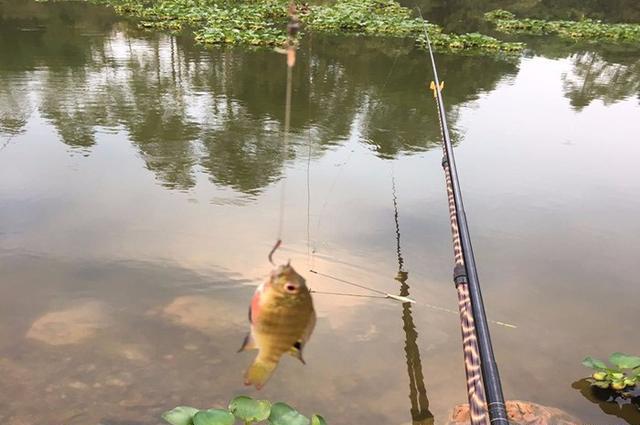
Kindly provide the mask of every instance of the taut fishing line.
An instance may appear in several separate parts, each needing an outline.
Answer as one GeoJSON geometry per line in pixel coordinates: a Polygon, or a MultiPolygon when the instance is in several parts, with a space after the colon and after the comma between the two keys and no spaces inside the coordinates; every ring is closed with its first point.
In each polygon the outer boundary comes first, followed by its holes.
{"type": "Polygon", "coordinates": [[[7,148],[11,142],[17,135],[18,134],[14,134],[10,136],[9,136],[0,147],[0,152],[7,148]]]}
{"type": "Polygon", "coordinates": [[[269,262],[274,265],[273,255],[282,243],[286,192],[286,161],[288,154],[288,148],[290,124],[292,89],[292,73],[296,58],[296,36],[299,30],[299,25],[295,3],[291,2],[289,6],[289,22],[287,26],[288,37],[286,45],[287,75],[285,102],[285,118],[283,140],[282,146],[283,168],[284,175],[281,181],[281,189],[279,211],[279,220],[277,234],[277,239],[268,256],[269,262]]]}
{"type": "MultiPolygon", "coordinates": [[[[318,291],[312,290],[311,292],[325,295],[352,296],[358,296],[370,298],[374,298],[387,299],[391,298],[399,301],[412,303],[417,305],[426,307],[438,311],[458,315],[460,312],[447,308],[419,301],[416,301],[408,297],[394,296],[385,292],[354,282],[339,278],[328,274],[322,273],[312,269],[310,272],[323,277],[352,286],[360,288],[380,295],[353,294],[318,291]],[[397,299],[401,297],[401,301],[397,299]]],[[[500,326],[512,329],[518,329],[517,325],[506,322],[493,320],[489,319],[489,322],[500,326]]]]}
{"type": "MultiPolygon", "coordinates": [[[[353,154],[353,150],[351,150],[344,161],[340,165],[340,170],[337,171],[326,194],[319,213],[315,228],[315,233],[319,234],[324,213],[334,189],[345,167],[350,160],[353,154]]],[[[380,90],[379,96],[381,97],[387,86],[393,73],[398,60],[400,56],[399,52],[394,55],[394,60],[389,70],[386,75],[380,90]]],[[[310,202],[309,179],[309,166],[311,151],[310,149],[307,168],[308,206],[310,202]]],[[[311,256],[311,264],[315,266],[315,254],[319,248],[317,244],[310,250],[311,256]]],[[[308,245],[310,240],[309,222],[307,228],[307,233],[308,245]]],[[[310,220],[309,206],[308,207],[308,223],[310,220]]]]}
{"type": "MultiPolygon", "coordinates": [[[[13,142],[15,138],[23,134],[22,132],[15,132],[17,133],[10,134],[4,141],[0,146],[0,153],[4,150],[9,147],[9,145],[13,142]]],[[[26,125],[31,117],[31,116],[35,111],[37,109],[37,105],[32,105],[29,109],[27,113],[23,115],[23,120],[25,124],[26,125]]]]}
{"type": "MultiPolygon", "coordinates": [[[[310,177],[310,168],[312,153],[311,123],[309,123],[308,134],[308,146],[306,170],[307,207],[306,237],[307,249],[307,267],[310,268],[314,265],[312,263],[311,248],[310,223],[311,219],[311,200],[310,177]]],[[[312,86],[311,67],[311,41],[308,42],[308,61],[309,65],[308,80],[308,99],[307,106],[309,119],[311,116],[311,90],[312,86]]]]}

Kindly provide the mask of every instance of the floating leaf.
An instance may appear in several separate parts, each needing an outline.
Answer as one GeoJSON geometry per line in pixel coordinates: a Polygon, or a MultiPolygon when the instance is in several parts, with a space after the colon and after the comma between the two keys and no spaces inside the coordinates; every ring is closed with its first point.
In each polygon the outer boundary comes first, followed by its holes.
{"type": "Polygon", "coordinates": [[[313,415],[311,422],[311,425],[327,425],[327,423],[323,417],[319,415],[313,415]]]}
{"type": "Polygon", "coordinates": [[[610,382],[608,381],[594,381],[596,382],[591,382],[592,385],[597,387],[605,389],[609,388],[610,382]]]}
{"type": "Polygon", "coordinates": [[[635,368],[640,367],[640,357],[636,356],[633,356],[618,352],[616,352],[609,357],[609,361],[613,364],[619,368],[624,369],[631,369],[635,368]]]}
{"type": "Polygon", "coordinates": [[[626,386],[626,384],[621,380],[616,380],[611,383],[611,388],[615,390],[623,390],[626,386]]]}
{"type": "Polygon", "coordinates": [[[288,405],[281,402],[279,402],[272,405],[270,415],[268,419],[271,425],[309,425],[310,423],[309,419],[304,416],[288,405]]]}
{"type": "Polygon", "coordinates": [[[193,425],[234,425],[235,421],[235,418],[232,414],[225,410],[217,409],[208,409],[210,410],[200,411],[193,416],[193,425]]]}
{"type": "Polygon", "coordinates": [[[590,368],[595,369],[607,369],[607,367],[605,363],[600,360],[594,358],[590,356],[585,358],[582,362],[583,365],[590,368]]]}
{"type": "Polygon", "coordinates": [[[271,402],[264,400],[256,400],[250,397],[244,396],[238,396],[231,401],[229,405],[229,411],[237,418],[246,422],[257,422],[266,420],[269,416],[271,411],[271,402]]]}
{"type": "Polygon", "coordinates": [[[193,425],[193,417],[199,410],[192,407],[186,406],[180,406],[164,413],[162,417],[165,421],[173,425],[193,425]]]}

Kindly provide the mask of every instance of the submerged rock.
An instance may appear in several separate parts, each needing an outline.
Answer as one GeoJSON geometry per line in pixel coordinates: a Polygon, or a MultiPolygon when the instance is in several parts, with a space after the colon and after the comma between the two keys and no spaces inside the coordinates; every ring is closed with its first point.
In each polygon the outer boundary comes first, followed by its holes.
{"type": "Polygon", "coordinates": [[[35,340],[51,345],[65,345],[78,343],[94,335],[100,329],[107,327],[109,323],[109,318],[106,312],[106,308],[102,303],[95,301],[87,301],[77,305],[73,306],[67,309],[47,313],[37,319],[31,326],[26,335],[27,338],[35,340]]]}
{"type": "Polygon", "coordinates": [[[246,327],[246,310],[242,310],[233,305],[224,302],[218,299],[204,296],[180,296],[175,299],[168,305],[163,310],[162,314],[167,318],[177,324],[195,329],[207,334],[216,334],[222,331],[229,330],[238,327],[246,327]]]}
{"type": "MultiPolygon", "coordinates": [[[[535,403],[515,400],[506,402],[509,422],[514,425],[579,425],[580,422],[567,413],[557,408],[544,406],[535,403]]],[[[463,404],[455,407],[451,413],[448,419],[447,425],[468,425],[470,422],[469,404],[463,404]]]]}
{"type": "Polygon", "coordinates": [[[73,381],[68,384],[69,387],[78,390],[85,390],[89,388],[89,387],[87,384],[80,381],[73,381]]]}

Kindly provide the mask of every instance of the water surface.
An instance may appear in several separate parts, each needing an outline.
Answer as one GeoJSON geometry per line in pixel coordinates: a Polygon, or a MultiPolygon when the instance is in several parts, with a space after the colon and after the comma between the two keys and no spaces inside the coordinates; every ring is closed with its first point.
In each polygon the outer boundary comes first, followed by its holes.
{"type": "MultiPolygon", "coordinates": [[[[295,71],[291,147],[285,156],[281,148],[285,81],[282,56],[270,51],[198,47],[187,37],[141,32],[106,9],[79,3],[0,2],[0,374],[0,420],[6,424],[160,424],[159,413],[181,403],[201,407],[223,405],[238,392],[288,402],[307,413],[321,412],[334,424],[445,423],[450,408],[466,400],[458,316],[430,306],[456,310],[457,298],[451,279],[452,254],[435,108],[426,87],[430,78],[424,54],[402,40],[315,36],[305,39],[295,71]],[[246,307],[254,287],[269,274],[266,256],[276,237],[281,179],[287,179],[284,244],[276,259],[293,263],[317,291],[355,292],[342,284],[304,272],[310,268],[392,293],[409,293],[418,303],[410,307],[384,300],[316,295],[318,325],[305,355],[307,366],[286,357],[270,383],[259,393],[242,387],[242,375],[253,355],[236,353],[246,331],[246,307]],[[409,273],[404,284],[395,279],[400,270],[409,273]]],[[[640,168],[640,53],[637,48],[575,44],[555,39],[531,38],[528,53],[516,59],[438,55],[487,311],[492,319],[517,324],[517,329],[491,326],[506,397],[559,407],[587,423],[620,424],[622,420],[588,401],[571,385],[589,373],[579,363],[586,354],[604,357],[613,351],[640,352],[636,331],[640,290],[633,273],[640,247],[640,168]]],[[[455,27],[450,11],[439,18],[455,27]]],[[[640,423],[637,416],[626,414],[627,423],[640,423]]]]}

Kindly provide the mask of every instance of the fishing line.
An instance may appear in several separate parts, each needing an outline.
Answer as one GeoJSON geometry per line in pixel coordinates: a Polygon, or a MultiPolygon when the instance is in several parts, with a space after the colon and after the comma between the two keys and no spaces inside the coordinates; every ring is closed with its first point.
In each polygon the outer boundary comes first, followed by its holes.
{"type": "Polygon", "coordinates": [[[346,284],[352,286],[356,287],[376,293],[380,294],[386,297],[388,294],[385,292],[363,285],[345,280],[337,277],[322,273],[312,269],[310,269],[309,272],[346,284]]]}
{"type": "Polygon", "coordinates": [[[370,291],[376,293],[381,294],[382,298],[386,298],[393,299],[397,301],[403,302],[416,303],[413,299],[407,297],[390,294],[382,291],[359,284],[342,279],[310,269],[310,272],[342,283],[370,291]]]}
{"type": "MultiPolygon", "coordinates": [[[[351,150],[346,159],[340,164],[340,168],[334,176],[332,182],[326,195],[322,206],[316,224],[316,234],[320,233],[320,229],[325,210],[329,202],[330,197],[333,192],[338,180],[342,173],[346,165],[352,157],[354,150],[351,150]]],[[[316,253],[317,247],[316,245],[312,251],[312,255],[316,253]]]]}
{"type": "Polygon", "coordinates": [[[307,221],[306,225],[307,237],[307,259],[308,267],[311,267],[311,259],[310,224],[311,196],[310,185],[310,166],[312,149],[311,138],[311,129],[309,129],[309,133],[307,165],[306,175],[307,193],[307,221]]]}
{"type": "MultiPolygon", "coordinates": [[[[316,233],[320,233],[320,229],[322,218],[330,197],[340,176],[341,176],[343,170],[353,155],[353,149],[344,161],[340,166],[340,170],[336,174],[325,197],[325,199],[321,208],[316,225],[316,233]]],[[[383,82],[383,84],[380,90],[380,96],[381,98],[392,75],[401,53],[396,53],[394,60],[383,82]]],[[[314,255],[318,248],[317,244],[311,252],[311,260],[314,264],[315,257],[314,255]]]]}
{"type": "MultiPolygon", "coordinates": [[[[434,310],[451,314],[459,315],[459,311],[421,302],[418,303],[410,298],[403,296],[395,296],[368,286],[343,279],[311,269],[308,271],[326,278],[352,286],[379,294],[379,295],[354,294],[318,291],[310,291],[314,293],[339,296],[346,296],[385,299],[391,298],[399,301],[415,303],[420,306],[426,307],[434,310]]],[[[399,273],[403,273],[404,261],[402,256],[400,240],[399,214],[398,205],[397,189],[395,181],[395,174],[393,164],[391,162],[392,194],[394,209],[394,216],[396,239],[396,251],[399,267],[399,273]]],[[[516,325],[500,321],[488,319],[490,323],[512,329],[517,329],[516,325]]]]}
{"type": "MultiPolygon", "coordinates": [[[[307,267],[311,268],[313,265],[311,253],[310,220],[311,222],[311,201],[310,178],[310,166],[312,154],[311,122],[309,123],[308,134],[308,149],[306,173],[307,204],[307,214],[306,231],[307,241],[306,239],[307,247],[307,267]]],[[[312,84],[311,69],[311,41],[308,42],[308,61],[309,65],[308,80],[308,89],[309,91],[307,108],[309,119],[311,116],[311,90],[312,84]]]]}
{"type": "Polygon", "coordinates": [[[0,147],[0,152],[7,148],[12,141],[17,135],[18,134],[14,134],[10,136],[5,140],[5,141],[0,147]]]}
{"type": "MultiPolygon", "coordinates": [[[[414,303],[419,306],[423,306],[434,310],[452,314],[459,315],[459,312],[454,310],[427,303],[418,302],[408,297],[396,296],[364,285],[349,281],[330,275],[313,270],[309,270],[309,272],[316,274],[320,276],[356,287],[376,293],[381,295],[376,296],[361,294],[337,293],[333,293],[317,291],[312,291],[313,293],[333,295],[355,296],[359,296],[371,298],[380,298],[405,299],[410,301],[403,301],[414,303]]],[[[488,319],[489,322],[494,324],[500,326],[512,329],[517,329],[519,326],[506,322],[488,319]]]]}
{"type": "Polygon", "coordinates": [[[342,296],[355,297],[369,298],[382,299],[387,299],[387,297],[385,296],[379,295],[381,296],[375,295],[358,294],[348,293],[338,293],[336,292],[318,291],[310,289],[310,292],[315,294],[326,295],[342,296]]]}
{"type": "Polygon", "coordinates": [[[393,72],[398,59],[401,53],[397,53],[395,56],[394,61],[386,77],[385,78],[382,88],[380,90],[380,94],[382,95],[393,72]]]}
{"type": "MultiPolygon", "coordinates": [[[[15,138],[23,134],[24,133],[19,131],[12,134],[7,137],[0,147],[0,153],[4,150],[9,147],[9,146],[15,138]]],[[[23,120],[26,126],[31,116],[35,111],[38,107],[38,105],[34,105],[29,108],[27,113],[23,115],[23,120]]]]}
{"type": "Polygon", "coordinates": [[[277,234],[277,239],[268,256],[269,262],[275,265],[272,257],[275,252],[280,246],[282,242],[284,222],[284,216],[286,192],[286,161],[288,154],[289,133],[290,125],[292,86],[292,73],[296,58],[296,36],[299,30],[299,24],[296,10],[295,3],[291,2],[289,6],[289,22],[287,26],[288,36],[286,44],[287,70],[287,77],[285,101],[285,118],[282,148],[283,168],[283,177],[281,180],[281,189],[279,211],[279,220],[277,234]]]}

